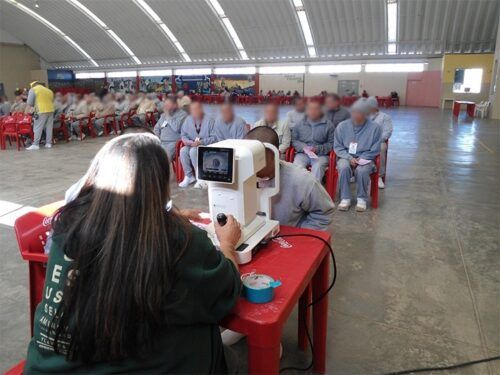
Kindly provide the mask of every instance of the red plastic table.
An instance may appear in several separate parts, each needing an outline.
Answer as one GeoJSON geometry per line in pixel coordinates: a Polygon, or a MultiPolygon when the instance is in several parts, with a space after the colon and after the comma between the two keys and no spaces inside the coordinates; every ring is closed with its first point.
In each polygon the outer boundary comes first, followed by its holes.
{"type": "Polygon", "coordinates": [[[473,117],[475,112],[475,102],[469,101],[454,101],[453,106],[453,111],[452,109],[453,115],[454,117],[458,117],[460,112],[461,106],[462,105],[466,105],[466,110],[469,117],[473,117]]]}
{"type": "MultiPolygon", "coordinates": [[[[247,335],[248,353],[248,370],[250,374],[278,374],[280,360],[279,355],[282,330],[295,305],[300,301],[299,316],[299,345],[303,350],[306,346],[303,314],[308,314],[304,307],[310,298],[310,289],[314,299],[327,289],[329,282],[329,274],[330,260],[328,249],[323,242],[315,238],[303,237],[285,237],[271,242],[260,250],[253,258],[249,264],[240,266],[240,273],[254,272],[268,275],[282,282],[281,286],[275,289],[275,297],[273,301],[265,304],[252,304],[244,299],[240,300],[230,316],[224,319],[221,325],[234,331],[247,335]]],[[[325,373],[325,364],[328,306],[328,295],[313,306],[313,323],[314,371],[318,373],[325,373]]],[[[330,233],[287,227],[281,227],[280,234],[314,234],[330,242],[330,233]]]]}

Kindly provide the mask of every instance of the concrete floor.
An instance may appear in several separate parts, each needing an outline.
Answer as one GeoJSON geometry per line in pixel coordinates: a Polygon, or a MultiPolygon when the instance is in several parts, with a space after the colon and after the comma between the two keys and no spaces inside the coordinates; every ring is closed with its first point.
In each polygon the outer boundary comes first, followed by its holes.
{"type": "MultiPolygon", "coordinates": [[[[450,112],[436,109],[400,108],[391,111],[395,129],[390,145],[386,189],[380,193],[380,209],[361,213],[337,211],[331,229],[338,266],[338,280],[330,299],[327,370],[328,374],[375,374],[417,367],[448,364],[500,354],[500,159],[500,122],[490,120],[452,121],[450,112]]],[[[52,149],[34,153],[11,151],[0,151],[0,200],[28,206],[39,206],[61,199],[65,190],[83,174],[91,158],[106,139],[95,139],[58,145],[52,149]]],[[[28,340],[28,309],[27,266],[20,258],[12,227],[0,224],[0,299],[0,370],[4,370],[24,357],[28,340]]],[[[283,338],[284,353],[282,365],[305,365],[309,357],[296,350],[296,319],[289,319],[283,338]]],[[[181,190],[173,188],[173,199],[178,206],[207,208],[206,192],[191,189],[181,190]]],[[[500,374],[500,362],[468,367],[453,374],[500,374]]],[[[249,122],[256,121],[262,110],[260,106],[238,107],[237,112],[249,122]]],[[[8,222],[16,213],[3,202],[0,211],[0,222],[8,222]]],[[[235,347],[244,355],[244,342],[235,347]]]]}

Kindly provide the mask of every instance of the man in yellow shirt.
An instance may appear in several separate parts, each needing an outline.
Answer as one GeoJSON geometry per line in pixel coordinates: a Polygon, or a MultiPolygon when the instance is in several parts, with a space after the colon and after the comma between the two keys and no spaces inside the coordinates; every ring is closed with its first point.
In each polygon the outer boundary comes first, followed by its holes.
{"type": "Polygon", "coordinates": [[[54,122],[54,96],[53,92],[38,81],[35,81],[30,84],[31,89],[28,94],[27,104],[28,106],[25,112],[33,112],[33,107],[35,111],[33,116],[34,120],[33,128],[34,134],[34,139],[32,145],[26,149],[28,150],[39,150],[39,144],[44,128],[46,131],[46,139],[45,148],[52,148],[53,120],[54,122]]]}

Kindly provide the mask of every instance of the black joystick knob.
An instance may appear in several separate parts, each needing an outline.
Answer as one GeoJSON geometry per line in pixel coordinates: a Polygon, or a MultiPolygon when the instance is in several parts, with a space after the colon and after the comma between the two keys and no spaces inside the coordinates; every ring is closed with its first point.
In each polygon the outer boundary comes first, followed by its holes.
{"type": "Polygon", "coordinates": [[[220,226],[224,226],[227,222],[227,216],[223,213],[218,213],[216,217],[217,221],[220,226]]]}

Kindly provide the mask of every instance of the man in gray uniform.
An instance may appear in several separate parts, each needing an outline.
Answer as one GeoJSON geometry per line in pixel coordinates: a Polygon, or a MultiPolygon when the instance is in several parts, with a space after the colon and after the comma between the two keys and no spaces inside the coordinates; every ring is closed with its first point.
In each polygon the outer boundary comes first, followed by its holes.
{"type": "Polygon", "coordinates": [[[365,98],[361,98],[352,105],[351,110],[351,119],[346,120],[339,125],[335,131],[335,139],[334,148],[337,158],[337,167],[339,174],[340,195],[341,201],[338,207],[340,211],[347,211],[351,204],[350,180],[353,175],[356,176],[357,199],[356,211],[365,211],[367,206],[368,192],[368,187],[370,180],[370,175],[375,169],[375,165],[374,161],[376,157],[380,152],[380,145],[382,137],[382,128],[377,124],[369,119],[370,108],[365,98]]]}
{"type": "Polygon", "coordinates": [[[167,152],[168,157],[171,162],[175,156],[175,147],[176,143],[181,137],[181,130],[184,122],[187,116],[186,112],[178,107],[177,100],[174,96],[169,96],[165,101],[163,114],[161,115],[154,128],[154,132],[160,139],[162,145],[167,152]]]}
{"type": "Polygon", "coordinates": [[[311,171],[314,177],[321,183],[325,172],[329,162],[329,154],[333,147],[335,129],[333,125],[324,115],[320,103],[314,101],[307,104],[307,117],[297,124],[295,126],[292,132],[292,144],[296,151],[294,163],[304,168],[311,166],[311,171]]]}
{"type": "Polygon", "coordinates": [[[341,106],[341,98],[336,94],[328,94],[325,98],[326,115],[328,119],[332,122],[335,128],[337,127],[339,123],[345,120],[350,118],[350,114],[348,110],[341,106]]]}
{"type": "Polygon", "coordinates": [[[33,107],[35,111],[33,128],[34,134],[34,139],[32,145],[26,149],[28,150],[39,150],[39,142],[40,142],[43,130],[45,129],[46,133],[46,139],[45,148],[52,148],[53,123],[54,117],[54,96],[53,92],[38,81],[35,81],[30,84],[31,89],[28,94],[27,103],[29,107],[25,110],[28,112],[32,110],[33,107]]]}
{"type": "MultiPolygon", "coordinates": [[[[187,117],[182,127],[181,136],[184,145],[180,151],[180,159],[185,175],[184,180],[178,185],[185,188],[196,181],[195,171],[197,164],[198,146],[204,146],[215,142],[216,138],[214,132],[214,119],[204,113],[202,104],[199,102],[192,102],[190,106],[190,116],[187,117]]],[[[200,188],[203,186],[197,182],[194,188],[200,188]]]]}
{"type": "Polygon", "coordinates": [[[228,139],[243,139],[246,133],[246,123],[242,118],[235,115],[234,110],[232,104],[228,103],[221,104],[220,114],[215,121],[214,130],[215,128],[215,134],[217,141],[222,141],[228,139]]]}
{"type": "MultiPolygon", "coordinates": [[[[303,169],[285,161],[280,161],[279,165],[280,185],[280,191],[276,196],[272,197],[271,218],[278,221],[283,225],[319,230],[327,230],[333,218],[334,203],[319,181],[312,176],[312,174],[303,169]]],[[[259,180],[259,187],[272,186],[274,182],[275,170],[274,153],[266,149],[266,167],[257,173],[259,180]]],[[[245,139],[253,139],[279,147],[279,140],[277,134],[271,129],[267,127],[256,127],[247,134],[245,139]]]]}
{"type": "Polygon", "coordinates": [[[304,98],[300,97],[296,97],[294,100],[294,109],[288,112],[286,116],[286,120],[285,121],[291,131],[293,131],[293,129],[297,123],[301,122],[306,116],[306,103],[304,98]]]}

